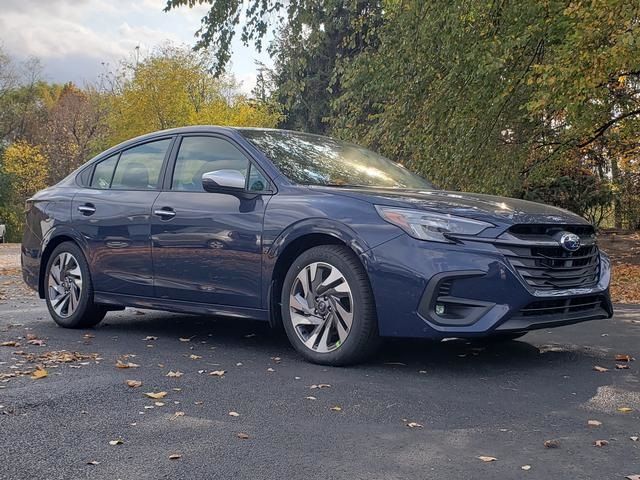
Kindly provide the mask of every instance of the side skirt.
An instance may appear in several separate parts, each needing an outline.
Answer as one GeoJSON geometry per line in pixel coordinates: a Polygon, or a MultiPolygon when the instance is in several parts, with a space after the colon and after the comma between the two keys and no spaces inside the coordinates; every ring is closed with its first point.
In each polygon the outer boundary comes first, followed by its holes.
{"type": "Polygon", "coordinates": [[[135,296],[123,294],[100,292],[94,292],[94,301],[98,304],[103,304],[107,306],[128,307],[135,307],[139,308],[174,312],[239,318],[265,321],[269,321],[269,312],[268,310],[222,305],[218,305],[198,303],[167,299],[135,296]]]}

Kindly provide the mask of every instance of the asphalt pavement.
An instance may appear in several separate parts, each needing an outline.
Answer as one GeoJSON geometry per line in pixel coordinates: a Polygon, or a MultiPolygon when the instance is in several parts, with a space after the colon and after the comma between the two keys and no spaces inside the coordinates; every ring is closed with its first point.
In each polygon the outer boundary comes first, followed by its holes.
{"type": "Polygon", "coordinates": [[[0,343],[15,342],[15,346],[0,346],[0,478],[5,479],[443,479],[621,479],[640,472],[640,306],[618,306],[615,319],[534,332],[517,341],[496,345],[484,345],[455,340],[442,343],[402,340],[390,341],[370,363],[348,368],[330,368],[306,363],[292,350],[284,336],[261,323],[134,310],[109,313],[98,329],[69,331],[56,326],[48,316],[43,302],[17,285],[17,275],[0,276],[6,294],[0,298],[0,343]],[[127,386],[126,380],[142,382],[140,386],[127,386]]]}

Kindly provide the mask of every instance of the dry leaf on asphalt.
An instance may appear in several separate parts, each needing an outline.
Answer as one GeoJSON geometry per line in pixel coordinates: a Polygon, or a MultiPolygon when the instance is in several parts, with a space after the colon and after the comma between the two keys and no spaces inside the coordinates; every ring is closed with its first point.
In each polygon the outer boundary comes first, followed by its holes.
{"type": "Polygon", "coordinates": [[[606,440],[597,440],[594,442],[594,446],[599,447],[603,447],[609,444],[610,443],[606,440]]]}
{"type": "Polygon", "coordinates": [[[640,480],[640,474],[635,474],[633,475],[629,475],[625,477],[625,479],[630,480],[640,480]]]}
{"type": "Polygon", "coordinates": [[[544,443],[544,447],[547,448],[551,449],[554,448],[559,448],[560,444],[558,440],[546,440],[544,443]]]}
{"type": "Polygon", "coordinates": [[[618,354],[614,357],[616,361],[627,362],[634,360],[634,358],[627,354],[618,354]]]}
{"type": "Polygon", "coordinates": [[[157,401],[159,402],[154,402],[154,405],[158,407],[161,407],[165,405],[165,404],[166,403],[162,402],[157,401]]]}
{"type": "Polygon", "coordinates": [[[176,460],[182,458],[182,455],[180,454],[170,454],[168,458],[171,460],[176,460]]]}
{"type": "Polygon", "coordinates": [[[215,376],[222,377],[225,375],[226,371],[224,370],[217,370],[209,372],[210,377],[211,376],[215,376]]]}
{"type": "Polygon", "coordinates": [[[638,441],[640,437],[636,436],[631,436],[630,439],[631,440],[635,442],[637,442],[638,441]]]}
{"type": "Polygon", "coordinates": [[[603,423],[597,420],[588,420],[588,425],[591,426],[599,426],[603,423]]]}
{"type": "Polygon", "coordinates": [[[231,411],[227,414],[230,416],[235,417],[239,417],[240,415],[240,414],[234,411],[231,411]]]}
{"type": "Polygon", "coordinates": [[[478,456],[477,458],[483,461],[484,462],[490,462],[497,461],[497,459],[496,457],[488,456],[478,456]]]}
{"type": "Polygon", "coordinates": [[[617,369],[629,369],[630,367],[626,364],[616,364],[615,367],[617,369]]]}
{"type": "Polygon", "coordinates": [[[201,356],[193,354],[192,353],[189,357],[189,358],[194,360],[202,358],[201,356]]]}
{"type": "Polygon", "coordinates": [[[520,467],[522,468],[520,469],[527,471],[531,469],[531,466],[529,465],[524,465],[520,467]]]}
{"type": "Polygon", "coordinates": [[[120,445],[124,443],[123,440],[119,439],[117,439],[115,440],[109,441],[109,444],[113,446],[118,445],[120,445]]]}
{"type": "Polygon", "coordinates": [[[343,410],[342,409],[340,406],[339,406],[334,406],[329,408],[331,409],[330,410],[338,412],[343,410]]]}
{"type": "Polygon", "coordinates": [[[100,463],[100,462],[93,460],[92,461],[88,461],[87,464],[88,465],[99,465],[100,463]]]}
{"type": "Polygon", "coordinates": [[[7,341],[0,343],[0,346],[11,347],[18,347],[20,346],[19,342],[15,341],[7,341]]]}
{"type": "Polygon", "coordinates": [[[119,368],[123,369],[132,368],[138,368],[139,366],[140,365],[130,362],[123,362],[122,360],[118,359],[116,363],[116,367],[119,368]]]}
{"type": "Polygon", "coordinates": [[[183,337],[179,338],[179,341],[182,342],[190,342],[193,337],[189,338],[181,338],[183,337]]]}
{"type": "Polygon", "coordinates": [[[617,410],[622,413],[629,413],[633,411],[633,409],[629,407],[619,407],[617,410]]]}
{"type": "Polygon", "coordinates": [[[309,387],[311,389],[316,389],[329,388],[332,386],[329,384],[314,384],[309,387]]]}
{"type": "Polygon", "coordinates": [[[246,433],[245,433],[239,432],[241,433],[237,433],[237,437],[244,440],[249,439],[249,435],[246,433]]]}
{"type": "Polygon", "coordinates": [[[305,399],[312,400],[317,400],[317,398],[313,396],[308,396],[306,397],[305,398],[305,399]]]}
{"type": "Polygon", "coordinates": [[[596,365],[592,369],[598,372],[607,372],[610,370],[607,368],[603,367],[596,365]]]}
{"type": "Polygon", "coordinates": [[[177,371],[170,371],[165,375],[168,377],[173,377],[178,378],[182,376],[183,374],[183,372],[177,371]]]}
{"type": "Polygon", "coordinates": [[[40,339],[35,339],[29,339],[27,343],[34,346],[46,346],[45,341],[40,339]]]}
{"type": "Polygon", "coordinates": [[[135,388],[139,387],[142,385],[142,381],[136,380],[127,380],[126,383],[128,387],[135,388]]]}
{"type": "Polygon", "coordinates": [[[158,339],[158,337],[156,336],[148,336],[144,338],[143,337],[143,341],[153,341],[158,339]]]}
{"type": "Polygon", "coordinates": [[[416,422],[408,422],[406,425],[407,427],[412,428],[423,428],[423,425],[416,422]]]}
{"type": "Polygon", "coordinates": [[[149,398],[156,399],[161,399],[165,397],[166,397],[167,393],[166,391],[161,391],[159,392],[148,392],[144,393],[145,396],[149,398]]]}
{"type": "Polygon", "coordinates": [[[40,367],[37,367],[33,372],[30,378],[35,379],[39,379],[44,378],[48,376],[48,372],[44,369],[40,367]]]}
{"type": "Polygon", "coordinates": [[[267,372],[275,372],[275,370],[273,368],[269,367],[268,369],[267,367],[267,372]]]}

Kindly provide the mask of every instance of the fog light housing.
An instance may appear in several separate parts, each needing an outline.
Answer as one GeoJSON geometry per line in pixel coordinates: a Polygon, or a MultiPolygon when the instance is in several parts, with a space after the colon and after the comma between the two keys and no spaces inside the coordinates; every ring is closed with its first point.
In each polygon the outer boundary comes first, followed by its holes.
{"type": "Polygon", "coordinates": [[[441,304],[436,304],[435,307],[435,313],[440,316],[445,314],[445,305],[441,304]]]}

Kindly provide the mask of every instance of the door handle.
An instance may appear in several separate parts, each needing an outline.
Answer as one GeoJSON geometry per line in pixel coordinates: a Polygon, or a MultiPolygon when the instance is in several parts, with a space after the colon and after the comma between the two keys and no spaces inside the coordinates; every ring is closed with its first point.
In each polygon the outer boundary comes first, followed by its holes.
{"type": "Polygon", "coordinates": [[[154,215],[160,216],[162,219],[167,220],[172,218],[176,216],[176,212],[171,209],[168,208],[170,207],[164,207],[164,208],[156,210],[153,211],[154,215]]]}
{"type": "Polygon", "coordinates": [[[96,210],[94,205],[89,203],[86,203],[86,204],[78,206],[77,208],[83,215],[88,216],[93,214],[96,210]]]}

